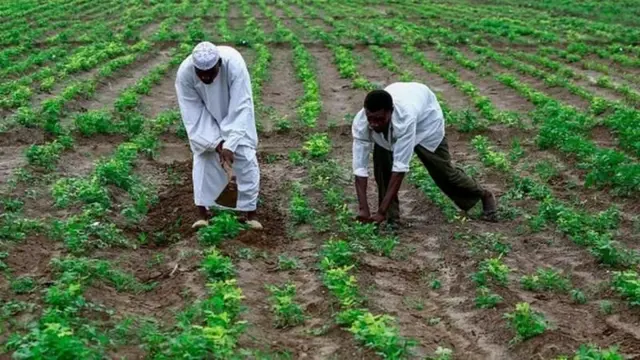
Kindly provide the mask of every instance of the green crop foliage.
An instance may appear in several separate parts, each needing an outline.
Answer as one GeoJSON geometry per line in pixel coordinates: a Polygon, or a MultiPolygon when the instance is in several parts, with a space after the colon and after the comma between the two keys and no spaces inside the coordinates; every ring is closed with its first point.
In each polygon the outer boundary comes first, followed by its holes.
{"type": "Polygon", "coordinates": [[[310,207],[309,203],[304,194],[301,184],[295,182],[292,187],[292,194],[289,206],[289,210],[292,221],[296,224],[301,224],[310,223],[313,217],[317,213],[310,207]]]}
{"type": "Polygon", "coordinates": [[[48,170],[54,170],[63,150],[70,148],[72,145],[72,139],[65,137],[43,145],[31,145],[26,151],[26,157],[29,164],[38,167],[48,170]]]}
{"type": "Polygon", "coordinates": [[[97,134],[108,134],[114,132],[113,121],[109,112],[97,110],[99,111],[90,111],[76,116],[74,120],[76,128],[79,132],[85,136],[91,136],[97,134]]]}
{"type": "Polygon", "coordinates": [[[613,284],[613,288],[621,295],[627,299],[630,305],[635,306],[640,306],[640,277],[637,272],[629,270],[630,271],[618,272],[614,272],[613,284]]]}
{"type": "Polygon", "coordinates": [[[294,327],[303,323],[305,318],[302,308],[295,302],[296,290],[296,285],[289,283],[281,287],[271,285],[267,285],[267,288],[272,295],[269,299],[272,304],[271,308],[275,316],[275,326],[278,328],[294,327]]]}
{"type": "Polygon", "coordinates": [[[111,203],[107,189],[92,178],[88,180],[86,179],[63,178],[57,181],[53,186],[51,192],[55,201],[56,206],[62,207],[66,207],[75,203],[81,201],[87,204],[92,204],[97,203],[108,209],[111,203]]]}
{"type": "Polygon", "coordinates": [[[491,258],[483,260],[480,264],[478,272],[474,273],[472,276],[474,282],[480,286],[486,286],[491,281],[493,281],[499,285],[504,286],[508,285],[508,276],[511,270],[507,265],[503,264],[500,258],[491,258]]]}
{"type": "Polygon", "coordinates": [[[583,304],[587,303],[587,299],[586,296],[581,290],[577,289],[574,289],[570,291],[571,298],[574,303],[579,304],[583,304]]]}
{"type": "Polygon", "coordinates": [[[512,341],[521,341],[526,340],[543,333],[549,326],[542,313],[537,312],[532,309],[528,303],[524,302],[516,304],[515,311],[505,314],[504,317],[509,323],[511,327],[515,330],[516,336],[512,341]]]}
{"type": "Polygon", "coordinates": [[[438,346],[436,350],[435,351],[433,356],[429,356],[425,359],[430,360],[451,360],[453,355],[453,350],[444,347],[438,346]]]}
{"type": "Polygon", "coordinates": [[[308,155],[312,159],[323,159],[330,153],[331,149],[331,142],[327,134],[321,134],[312,134],[309,138],[304,144],[303,149],[308,155]]]}
{"type": "Polygon", "coordinates": [[[221,213],[212,219],[210,225],[199,230],[197,235],[200,242],[205,245],[218,245],[224,240],[232,239],[239,235],[241,231],[245,229],[245,226],[239,222],[237,218],[233,214],[227,213],[221,213]]]}
{"type": "Polygon", "coordinates": [[[530,275],[526,275],[521,278],[521,284],[524,289],[532,291],[556,291],[563,292],[568,290],[570,286],[569,280],[563,277],[561,273],[554,269],[548,268],[538,268],[535,274],[530,275]]]}
{"type": "Polygon", "coordinates": [[[15,279],[11,281],[10,286],[11,290],[16,294],[24,294],[29,293],[34,291],[37,285],[35,280],[32,277],[26,276],[24,277],[20,277],[15,279]]]}
{"type": "Polygon", "coordinates": [[[300,261],[298,258],[294,257],[290,257],[284,254],[282,254],[278,256],[278,270],[282,270],[285,271],[289,270],[293,270],[301,268],[300,261]]]}
{"type": "Polygon", "coordinates": [[[478,288],[475,300],[476,307],[483,309],[488,309],[495,308],[498,304],[502,303],[503,299],[501,296],[494,293],[487,287],[482,286],[478,288]]]}
{"type": "Polygon", "coordinates": [[[494,151],[488,142],[488,138],[478,135],[472,139],[471,143],[480,155],[482,160],[485,165],[490,167],[494,167],[501,171],[506,172],[510,171],[510,164],[506,154],[501,152],[494,151]]]}
{"type": "Polygon", "coordinates": [[[385,359],[400,359],[408,356],[411,348],[415,345],[415,341],[404,339],[399,333],[396,327],[393,325],[394,319],[387,315],[374,315],[370,313],[366,313],[356,317],[348,331],[354,334],[356,339],[362,342],[366,346],[374,349],[378,355],[385,359]]]}
{"type": "Polygon", "coordinates": [[[209,281],[222,281],[232,279],[235,274],[235,269],[230,258],[221,254],[217,249],[211,248],[206,252],[201,264],[201,269],[206,275],[209,281]]]}
{"type": "Polygon", "coordinates": [[[586,345],[582,344],[573,356],[569,357],[565,356],[561,356],[553,360],[623,360],[626,358],[621,354],[620,354],[617,347],[613,346],[607,349],[603,349],[596,345],[590,344],[586,345]]]}
{"type": "Polygon", "coordinates": [[[322,246],[321,254],[322,258],[327,260],[331,267],[342,267],[347,266],[354,263],[355,259],[355,252],[352,247],[349,243],[343,240],[331,240],[326,243],[322,246]]]}
{"type": "Polygon", "coordinates": [[[143,292],[151,290],[156,284],[142,284],[131,274],[126,273],[120,270],[113,264],[105,260],[91,259],[84,257],[76,257],[68,256],[62,259],[56,258],[52,259],[51,264],[61,275],[60,281],[65,282],[73,282],[77,278],[81,277],[86,284],[90,284],[95,280],[103,281],[113,286],[116,290],[121,291],[143,292]]]}

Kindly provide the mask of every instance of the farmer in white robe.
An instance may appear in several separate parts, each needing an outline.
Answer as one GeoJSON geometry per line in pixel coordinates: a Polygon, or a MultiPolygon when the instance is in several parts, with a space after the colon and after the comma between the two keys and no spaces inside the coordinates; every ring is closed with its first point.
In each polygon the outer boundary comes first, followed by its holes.
{"type": "Polygon", "coordinates": [[[243,213],[241,219],[254,228],[262,228],[256,217],[256,211],[259,192],[260,174],[256,153],[258,143],[250,78],[244,59],[238,51],[228,46],[216,46],[209,42],[202,42],[195,47],[191,54],[181,64],[178,70],[175,85],[180,110],[193,154],[193,182],[194,200],[199,212],[201,219],[193,225],[196,227],[207,226],[211,208],[226,208],[215,202],[229,182],[229,177],[223,166],[231,167],[237,183],[238,196],[236,208],[231,209],[243,213]]]}

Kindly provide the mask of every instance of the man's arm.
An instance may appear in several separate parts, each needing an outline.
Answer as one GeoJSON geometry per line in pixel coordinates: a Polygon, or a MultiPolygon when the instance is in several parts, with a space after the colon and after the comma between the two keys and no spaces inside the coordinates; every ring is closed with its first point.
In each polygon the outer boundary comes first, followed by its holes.
{"type": "Polygon", "coordinates": [[[409,170],[411,158],[414,148],[416,123],[414,119],[407,119],[407,126],[403,129],[403,133],[399,134],[397,139],[393,147],[393,162],[392,173],[387,191],[384,198],[379,207],[377,213],[377,220],[383,220],[391,203],[398,193],[405,175],[409,170]]]}
{"type": "Polygon", "coordinates": [[[235,153],[237,147],[240,142],[247,132],[247,130],[255,120],[254,115],[254,109],[252,97],[252,92],[248,70],[243,64],[238,63],[230,64],[232,73],[229,92],[230,98],[228,114],[220,123],[221,128],[226,129],[231,129],[223,145],[223,148],[235,153]]]}
{"type": "Polygon", "coordinates": [[[353,143],[352,149],[353,159],[353,172],[355,176],[355,185],[359,206],[359,213],[358,218],[361,220],[368,220],[370,213],[367,198],[368,166],[369,158],[373,145],[370,139],[370,135],[365,125],[361,124],[362,119],[358,118],[363,114],[359,114],[354,121],[352,129],[353,143]]]}
{"type": "Polygon", "coordinates": [[[202,101],[193,87],[185,81],[179,72],[176,79],[175,86],[177,97],[182,119],[190,142],[195,152],[200,153],[214,150],[220,142],[220,134],[216,124],[211,115],[206,109],[202,101]]]}

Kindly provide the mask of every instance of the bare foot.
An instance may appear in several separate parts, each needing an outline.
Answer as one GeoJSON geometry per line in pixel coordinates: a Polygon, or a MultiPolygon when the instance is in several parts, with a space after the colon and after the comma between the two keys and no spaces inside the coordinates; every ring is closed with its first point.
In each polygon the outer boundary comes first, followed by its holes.
{"type": "Polygon", "coordinates": [[[483,207],[483,212],[482,219],[486,221],[493,222],[498,222],[497,215],[497,203],[495,197],[493,193],[485,189],[482,199],[483,207]]]}

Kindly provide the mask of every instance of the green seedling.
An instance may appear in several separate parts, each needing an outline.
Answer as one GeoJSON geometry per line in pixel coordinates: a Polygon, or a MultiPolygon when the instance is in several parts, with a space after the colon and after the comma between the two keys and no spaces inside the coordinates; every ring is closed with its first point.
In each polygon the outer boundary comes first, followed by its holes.
{"type": "Polygon", "coordinates": [[[531,309],[530,305],[525,302],[516,304],[515,312],[505,314],[504,318],[508,320],[511,326],[516,332],[516,336],[512,341],[521,341],[526,340],[543,333],[549,326],[542,313],[537,312],[531,309]]]}
{"type": "Polygon", "coordinates": [[[222,281],[232,279],[235,274],[235,269],[230,258],[221,254],[217,249],[211,248],[206,252],[201,264],[201,269],[206,274],[208,281],[222,281]]]}
{"type": "Polygon", "coordinates": [[[217,245],[224,240],[228,240],[234,238],[239,235],[242,230],[244,230],[245,226],[239,222],[235,215],[228,213],[222,213],[212,219],[209,226],[202,228],[198,231],[198,238],[200,242],[206,245],[217,245]]]}
{"type": "Polygon", "coordinates": [[[308,201],[304,195],[304,193],[301,184],[295,182],[293,185],[292,195],[289,208],[292,219],[295,224],[304,224],[309,223],[312,219],[315,213],[315,211],[309,206],[308,201]]]}
{"type": "Polygon", "coordinates": [[[494,293],[487,287],[482,286],[478,288],[476,297],[475,302],[476,307],[483,309],[488,309],[495,308],[499,304],[503,302],[503,298],[499,295],[494,293]]]}
{"type": "Polygon", "coordinates": [[[521,284],[524,289],[532,291],[554,291],[563,292],[568,290],[570,286],[570,283],[568,279],[564,278],[562,274],[556,270],[551,268],[546,269],[538,268],[535,274],[530,275],[526,275],[521,278],[521,284]]]}
{"type": "Polygon", "coordinates": [[[577,289],[572,289],[570,293],[572,301],[577,304],[585,304],[587,303],[587,299],[585,295],[581,290],[577,289]]]}
{"type": "Polygon", "coordinates": [[[630,305],[635,306],[640,306],[640,277],[637,272],[630,270],[629,271],[619,272],[614,272],[614,277],[612,286],[617,292],[627,299],[630,305]]]}
{"type": "Polygon", "coordinates": [[[535,166],[536,172],[540,178],[544,182],[548,182],[559,175],[558,169],[549,161],[539,161],[535,166]]]}
{"type": "Polygon", "coordinates": [[[286,284],[285,286],[279,287],[272,285],[267,285],[267,288],[272,295],[269,299],[272,304],[272,310],[275,316],[275,326],[278,328],[294,327],[303,323],[305,319],[301,306],[295,303],[294,298],[296,294],[296,286],[293,284],[286,284]]]}
{"type": "Polygon", "coordinates": [[[287,119],[283,118],[281,118],[276,121],[275,125],[275,129],[279,132],[286,133],[284,132],[289,132],[292,128],[291,122],[287,119]]]}
{"type": "Polygon", "coordinates": [[[451,360],[453,356],[453,352],[451,349],[439,346],[438,346],[433,356],[430,356],[425,359],[428,360],[451,360]]]}
{"type": "Polygon", "coordinates": [[[253,259],[256,255],[252,249],[248,248],[241,248],[237,250],[237,256],[242,259],[249,260],[253,259]]]}
{"type": "Polygon", "coordinates": [[[278,256],[278,270],[284,270],[282,271],[299,269],[301,266],[299,262],[299,259],[295,257],[289,257],[283,254],[278,256]]]}
{"type": "Polygon", "coordinates": [[[482,286],[486,286],[490,279],[494,281],[498,284],[502,286],[506,286],[508,282],[508,276],[510,272],[510,269],[507,265],[503,264],[500,258],[489,258],[491,259],[486,259],[481,262],[479,267],[479,271],[473,274],[472,278],[477,285],[482,286]]]}
{"type": "Polygon", "coordinates": [[[33,278],[28,276],[23,276],[25,277],[20,277],[11,281],[10,286],[11,290],[16,294],[25,294],[33,292],[36,288],[37,284],[33,278]]]}
{"type": "Polygon", "coordinates": [[[300,166],[304,165],[305,161],[306,161],[304,157],[301,152],[297,151],[291,151],[289,154],[289,161],[295,166],[300,166]]]}
{"type": "Polygon", "coordinates": [[[310,135],[308,140],[304,143],[303,148],[304,152],[312,159],[321,159],[326,157],[330,153],[331,149],[331,142],[327,134],[321,133],[310,135]]]}

